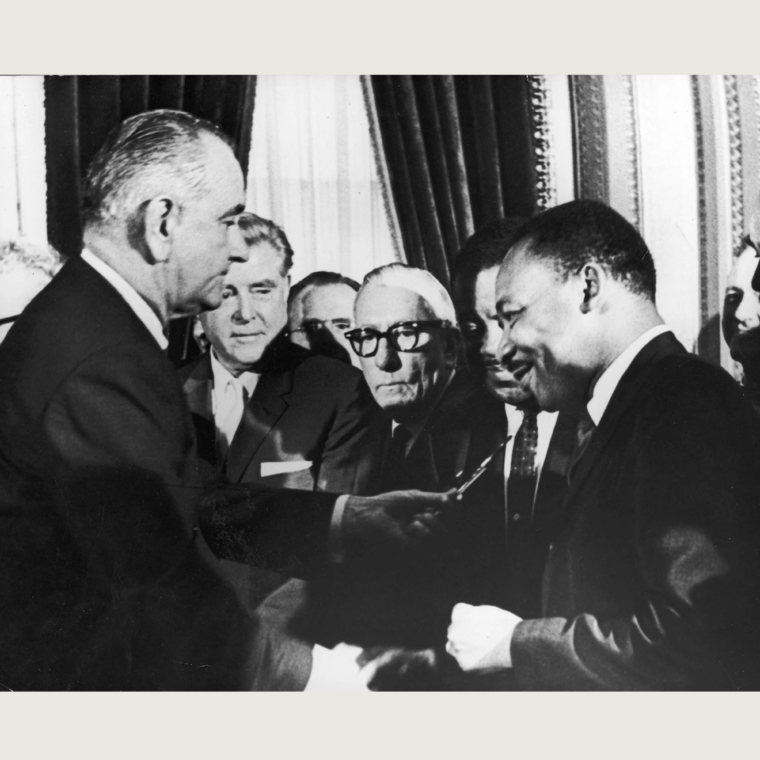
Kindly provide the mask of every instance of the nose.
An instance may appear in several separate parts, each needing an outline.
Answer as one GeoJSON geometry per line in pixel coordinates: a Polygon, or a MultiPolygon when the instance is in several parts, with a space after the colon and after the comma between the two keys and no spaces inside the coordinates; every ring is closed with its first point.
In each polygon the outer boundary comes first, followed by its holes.
{"type": "Polygon", "coordinates": [[[480,346],[480,352],[483,357],[496,357],[498,349],[502,336],[502,331],[497,322],[489,319],[486,323],[486,331],[480,346]]]}
{"type": "Polygon", "coordinates": [[[248,245],[244,239],[241,231],[238,225],[235,224],[230,226],[228,235],[229,239],[229,252],[228,257],[231,262],[238,262],[243,263],[249,260],[250,250],[248,245]]]}
{"type": "Polygon", "coordinates": [[[239,294],[237,297],[237,308],[233,315],[233,320],[237,323],[246,323],[255,318],[255,312],[253,306],[252,299],[245,294],[239,294]]]}
{"type": "Polygon", "coordinates": [[[735,318],[738,323],[748,328],[757,326],[760,319],[758,313],[758,305],[756,297],[752,294],[745,293],[737,307],[735,313],[735,318]]]}
{"type": "Polygon", "coordinates": [[[510,360],[514,357],[515,351],[515,346],[511,339],[509,326],[505,326],[502,333],[495,352],[496,357],[501,364],[506,366],[510,360]]]}
{"type": "Polygon", "coordinates": [[[386,337],[379,338],[378,348],[374,358],[376,366],[380,369],[387,372],[392,372],[398,369],[401,365],[398,353],[389,343],[386,337]]]}

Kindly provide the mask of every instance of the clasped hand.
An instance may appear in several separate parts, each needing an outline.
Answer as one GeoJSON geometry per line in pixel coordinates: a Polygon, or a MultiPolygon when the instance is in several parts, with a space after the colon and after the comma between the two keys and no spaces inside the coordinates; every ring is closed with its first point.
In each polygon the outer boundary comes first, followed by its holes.
{"type": "Polygon", "coordinates": [[[486,671],[512,667],[510,645],[513,632],[521,618],[511,612],[489,605],[476,606],[460,603],[453,608],[451,623],[448,630],[447,652],[454,657],[462,670],[467,672],[486,671]]]}

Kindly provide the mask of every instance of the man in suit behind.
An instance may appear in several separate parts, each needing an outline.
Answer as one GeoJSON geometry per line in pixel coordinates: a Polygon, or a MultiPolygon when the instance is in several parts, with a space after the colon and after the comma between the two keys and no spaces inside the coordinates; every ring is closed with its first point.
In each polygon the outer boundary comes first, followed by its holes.
{"type": "Polygon", "coordinates": [[[577,422],[575,416],[540,410],[529,390],[516,381],[510,370],[496,357],[502,331],[496,310],[495,285],[499,268],[518,230],[527,220],[520,218],[502,218],[485,225],[469,238],[458,255],[452,268],[452,285],[459,323],[465,342],[469,365],[477,372],[492,395],[503,404],[505,419],[504,435],[509,434],[509,440],[494,469],[503,475],[505,503],[490,534],[493,546],[487,548],[494,560],[475,581],[471,598],[479,598],[481,603],[504,606],[525,618],[540,614],[541,582],[548,544],[547,536],[567,491],[567,469],[576,441],[577,422]]]}
{"type": "MultiPolygon", "coordinates": [[[[9,689],[248,689],[257,669],[251,654],[256,625],[206,542],[222,557],[268,565],[294,573],[308,573],[337,560],[344,551],[403,548],[409,541],[412,513],[425,504],[424,496],[401,494],[376,500],[235,484],[211,490],[209,507],[199,511],[198,502],[207,485],[208,467],[197,456],[191,422],[178,377],[165,352],[168,320],[220,305],[223,277],[231,262],[247,260],[248,252],[236,223],[245,197],[242,171],[224,135],[213,125],[179,111],[153,111],[127,119],[111,134],[88,168],[84,191],[85,251],[66,266],[23,312],[0,347],[0,623],[0,682],[9,689]]],[[[430,495],[427,503],[442,504],[442,498],[430,495]]]]}
{"type": "Polygon", "coordinates": [[[345,337],[345,332],[354,327],[353,306],[360,285],[354,280],[336,272],[314,271],[291,287],[288,299],[288,318],[290,339],[295,343],[318,353],[338,358],[359,368],[359,362],[345,337]]]}
{"type": "Polygon", "coordinates": [[[234,482],[258,482],[277,486],[359,494],[368,494],[374,467],[368,437],[377,409],[360,372],[342,362],[315,354],[289,341],[286,334],[289,279],[293,253],[284,231],[272,222],[251,214],[242,214],[238,224],[249,250],[247,262],[233,262],[225,278],[221,307],[200,314],[203,330],[211,345],[210,350],[181,370],[185,392],[195,422],[201,456],[224,468],[227,478],[234,482]]]}
{"type": "Polygon", "coordinates": [[[519,686],[530,689],[757,689],[760,684],[760,601],[759,523],[760,475],[756,465],[760,436],[760,424],[729,374],[688,354],[661,320],[655,306],[655,271],[651,254],[636,230],[617,213],[596,201],[575,201],[546,211],[525,225],[502,265],[497,280],[497,311],[505,326],[499,355],[544,410],[576,411],[585,407],[593,424],[570,469],[570,490],[552,540],[545,574],[542,617],[523,620],[508,610],[462,605],[454,608],[447,647],[463,669],[472,672],[512,670],[519,686]]]}
{"type": "MultiPolygon", "coordinates": [[[[360,371],[340,361],[315,354],[289,341],[285,333],[292,250],[284,231],[272,222],[246,212],[239,217],[238,225],[248,249],[248,261],[232,263],[225,279],[220,307],[200,314],[200,321],[211,348],[179,371],[193,419],[201,457],[224,471],[229,481],[355,494],[368,494],[375,467],[379,465],[376,448],[370,445],[371,422],[378,412],[360,371]]],[[[254,606],[285,580],[281,575],[262,568],[234,567],[237,587],[254,606]]]]}

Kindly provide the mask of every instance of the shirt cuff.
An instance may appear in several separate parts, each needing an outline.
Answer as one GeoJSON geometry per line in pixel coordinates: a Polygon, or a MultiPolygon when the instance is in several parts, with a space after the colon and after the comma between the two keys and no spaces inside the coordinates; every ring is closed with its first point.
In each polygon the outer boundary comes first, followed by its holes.
{"type": "Polygon", "coordinates": [[[328,555],[330,562],[337,564],[343,562],[345,554],[342,537],[342,524],[344,512],[350,495],[344,494],[337,498],[331,519],[329,531],[328,544],[328,555]]]}
{"type": "Polygon", "coordinates": [[[494,647],[490,649],[478,663],[478,666],[485,670],[498,669],[507,669],[513,667],[513,663],[511,651],[511,647],[515,631],[521,620],[511,621],[505,631],[505,635],[494,647]]]}

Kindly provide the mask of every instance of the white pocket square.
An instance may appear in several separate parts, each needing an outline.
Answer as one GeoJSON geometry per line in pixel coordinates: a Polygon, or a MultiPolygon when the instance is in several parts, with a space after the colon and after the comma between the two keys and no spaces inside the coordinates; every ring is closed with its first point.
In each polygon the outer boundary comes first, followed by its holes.
{"type": "Polygon", "coordinates": [[[261,462],[261,477],[265,477],[275,475],[303,471],[308,469],[312,466],[312,462],[304,460],[296,460],[292,461],[261,462]]]}

